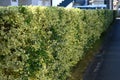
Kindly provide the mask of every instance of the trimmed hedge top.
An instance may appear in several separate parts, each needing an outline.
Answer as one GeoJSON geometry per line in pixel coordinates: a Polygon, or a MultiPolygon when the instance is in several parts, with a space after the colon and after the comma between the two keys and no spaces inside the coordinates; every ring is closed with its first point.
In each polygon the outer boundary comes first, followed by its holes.
{"type": "Polygon", "coordinates": [[[0,80],[66,80],[66,77],[70,75],[69,74],[71,67],[75,65],[78,61],[82,59],[82,56],[84,56],[86,51],[90,48],[95,41],[100,38],[101,33],[105,31],[112,22],[113,20],[114,14],[113,16],[113,11],[107,10],[90,10],[68,9],[63,8],[47,7],[34,7],[30,6],[28,7],[1,7],[0,10],[0,80]]]}

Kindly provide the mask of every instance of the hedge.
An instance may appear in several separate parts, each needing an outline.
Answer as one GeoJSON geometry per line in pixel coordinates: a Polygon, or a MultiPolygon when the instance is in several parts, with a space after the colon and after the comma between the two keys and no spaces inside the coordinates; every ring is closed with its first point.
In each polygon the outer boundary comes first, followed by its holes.
{"type": "Polygon", "coordinates": [[[42,7],[24,6],[22,7],[0,7],[0,80],[66,80],[67,77],[70,76],[70,71],[72,67],[73,66],[80,60],[82,60],[82,57],[85,56],[85,52],[89,49],[96,40],[100,38],[101,33],[105,31],[112,22],[114,16],[113,11],[107,10],[84,10],[63,8],[49,7],[42,7]]]}

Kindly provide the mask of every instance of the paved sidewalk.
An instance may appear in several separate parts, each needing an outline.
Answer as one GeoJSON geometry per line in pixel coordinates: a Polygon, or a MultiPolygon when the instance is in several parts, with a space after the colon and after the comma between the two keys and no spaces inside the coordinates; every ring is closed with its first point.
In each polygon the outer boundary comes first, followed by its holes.
{"type": "Polygon", "coordinates": [[[104,51],[105,55],[104,56],[104,60],[102,65],[95,80],[120,80],[120,19],[116,19],[114,26],[113,24],[113,29],[111,33],[112,33],[112,36],[109,40],[109,44],[106,45],[108,46],[106,46],[104,51]]]}

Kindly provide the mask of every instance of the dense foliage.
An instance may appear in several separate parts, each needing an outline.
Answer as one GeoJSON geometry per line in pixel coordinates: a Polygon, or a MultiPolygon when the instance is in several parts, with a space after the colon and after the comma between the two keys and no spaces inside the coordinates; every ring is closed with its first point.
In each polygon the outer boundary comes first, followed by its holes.
{"type": "Polygon", "coordinates": [[[105,31],[112,22],[113,20],[113,11],[107,10],[90,10],[68,9],[62,8],[48,7],[34,7],[28,6],[30,7],[1,7],[0,10],[0,80],[66,80],[66,77],[69,76],[69,72],[72,66],[74,66],[85,54],[86,50],[88,50],[96,40],[100,38],[101,33],[105,31]]]}

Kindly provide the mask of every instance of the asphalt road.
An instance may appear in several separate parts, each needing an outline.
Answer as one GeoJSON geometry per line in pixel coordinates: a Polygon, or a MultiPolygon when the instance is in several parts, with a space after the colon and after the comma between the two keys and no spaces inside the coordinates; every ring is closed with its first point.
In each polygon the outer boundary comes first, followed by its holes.
{"type": "Polygon", "coordinates": [[[116,19],[115,24],[113,26],[113,30],[111,31],[112,35],[113,36],[109,39],[109,43],[106,45],[109,45],[105,47],[105,51],[104,60],[102,65],[95,80],[120,80],[120,19],[116,19]]]}

